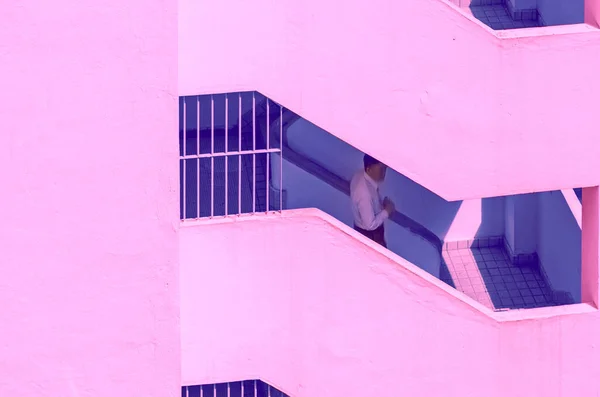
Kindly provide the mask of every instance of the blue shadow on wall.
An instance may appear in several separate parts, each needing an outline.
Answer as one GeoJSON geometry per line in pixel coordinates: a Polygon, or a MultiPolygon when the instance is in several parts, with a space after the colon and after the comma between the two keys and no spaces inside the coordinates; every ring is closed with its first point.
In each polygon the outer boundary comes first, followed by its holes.
{"type": "Polygon", "coordinates": [[[581,303],[581,268],[582,264],[581,249],[582,243],[581,228],[577,220],[578,216],[581,220],[581,202],[579,202],[579,214],[575,214],[567,202],[564,194],[560,191],[537,193],[538,216],[537,243],[537,252],[540,266],[545,273],[558,303],[581,303]]]}

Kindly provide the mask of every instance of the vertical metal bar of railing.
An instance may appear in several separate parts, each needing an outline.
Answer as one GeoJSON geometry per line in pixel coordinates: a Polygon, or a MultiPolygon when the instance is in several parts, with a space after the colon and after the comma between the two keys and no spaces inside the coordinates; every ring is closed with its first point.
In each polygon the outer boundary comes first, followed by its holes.
{"type": "MultiPolygon", "coordinates": [[[[266,203],[265,212],[268,213],[269,211],[269,196],[270,192],[269,185],[269,178],[270,172],[269,174],[270,153],[268,152],[266,153],[265,176],[266,192],[265,199],[266,203]]],[[[266,102],[266,146],[267,152],[270,148],[270,101],[267,97],[266,102]]]]}
{"type": "Polygon", "coordinates": [[[280,127],[279,147],[280,151],[279,153],[280,165],[280,171],[279,175],[280,179],[279,188],[279,199],[280,203],[279,210],[281,214],[283,210],[283,152],[283,138],[282,140],[283,132],[283,107],[280,103],[279,127],[280,127]]]}
{"type": "MultiPolygon", "coordinates": [[[[186,187],[187,183],[186,172],[186,160],[181,160],[183,167],[183,220],[187,219],[187,213],[186,209],[187,195],[186,187]]],[[[187,127],[187,113],[186,96],[183,99],[183,156],[186,156],[186,151],[187,131],[186,133],[187,127]]]]}
{"type": "Polygon", "coordinates": [[[255,214],[256,210],[256,153],[255,155],[256,147],[256,105],[255,94],[253,91],[252,98],[252,139],[253,139],[252,168],[252,214],[255,214]]]}
{"type": "MultiPolygon", "coordinates": [[[[200,179],[201,169],[201,162],[200,157],[198,157],[197,162],[197,218],[201,218],[200,211],[200,202],[201,196],[200,189],[201,183],[200,179]]],[[[200,154],[200,96],[197,96],[197,107],[196,105],[197,117],[196,129],[197,139],[197,150],[196,154],[199,156],[200,154]]]]}
{"type": "MultiPolygon", "coordinates": [[[[242,213],[242,155],[237,155],[238,161],[238,215],[242,213]]],[[[242,152],[242,102],[241,93],[238,93],[238,152],[242,152]]]]}
{"type": "Polygon", "coordinates": [[[212,94],[210,98],[211,100],[211,159],[210,157],[211,163],[211,203],[210,201],[211,206],[210,217],[213,218],[214,214],[214,206],[215,208],[214,199],[214,98],[212,94]]]}
{"type": "Polygon", "coordinates": [[[224,213],[226,217],[228,214],[228,119],[229,115],[228,110],[228,94],[225,94],[225,132],[224,130],[225,138],[225,155],[224,159],[225,163],[224,168],[225,166],[225,206],[224,213]]]}

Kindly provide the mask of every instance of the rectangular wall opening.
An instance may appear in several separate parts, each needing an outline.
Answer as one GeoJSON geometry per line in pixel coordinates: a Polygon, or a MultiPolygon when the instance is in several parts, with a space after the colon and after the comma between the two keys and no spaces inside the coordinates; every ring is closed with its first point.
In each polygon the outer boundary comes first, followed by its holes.
{"type": "MultiPolygon", "coordinates": [[[[393,169],[388,169],[379,194],[395,201],[396,209],[385,222],[385,238],[388,249],[492,310],[513,310],[581,303],[598,304],[598,188],[569,189],[518,195],[449,202],[393,169]]],[[[352,228],[356,226],[352,208],[350,180],[358,173],[363,172],[363,152],[257,92],[236,93],[184,97],[180,99],[180,124],[181,220],[222,217],[261,213],[274,214],[286,209],[317,208],[352,228]]]]}

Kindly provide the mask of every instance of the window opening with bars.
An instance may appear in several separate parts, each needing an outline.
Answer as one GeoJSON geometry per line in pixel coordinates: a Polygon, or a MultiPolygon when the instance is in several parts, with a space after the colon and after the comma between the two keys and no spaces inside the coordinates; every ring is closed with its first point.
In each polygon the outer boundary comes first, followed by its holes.
{"type": "Polygon", "coordinates": [[[186,386],[182,387],[181,397],[290,397],[276,388],[260,380],[246,380],[244,381],[230,382],[214,384],[209,384],[193,386],[186,386]]]}
{"type": "Polygon", "coordinates": [[[181,219],[193,219],[274,211],[281,211],[283,207],[281,149],[283,107],[257,92],[204,95],[181,97],[179,102],[180,178],[180,197],[181,219]],[[273,181],[273,174],[281,180],[273,181]],[[277,167],[277,172],[272,171],[277,167]]]}

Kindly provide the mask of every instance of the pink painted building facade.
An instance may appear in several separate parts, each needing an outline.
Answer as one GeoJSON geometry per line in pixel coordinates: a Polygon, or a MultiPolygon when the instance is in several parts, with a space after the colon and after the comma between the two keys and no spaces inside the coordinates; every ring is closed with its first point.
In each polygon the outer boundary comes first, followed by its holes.
{"type": "MultiPolygon", "coordinates": [[[[92,5],[63,0],[50,5],[21,3],[4,7],[0,35],[0,132],[0,161],[3,169],[2,236],[0,387],[1,396],[148,396],[241,395],[241,384],[218,389],[213,384],[257,379],[293,397],[327,396],[600,396],[599,246],[600,242],[600,144],[596,94],[600,91],[600,0],[586,0],[569,12],[548,8],[544,1],[479,4],[439,0],[320,2],[239,1],[107,2],[92,5]],[[398,204],[398,216],[387,225],[389,251],[351,229],[345,184],[363,152],[376,156],[390,167],[386,189],[398,204]],[[523,258],[536,258],[533,270],[517,262],[523,258]]],[[[251,395],[261,395],[255,381],[251,395]]]]}

